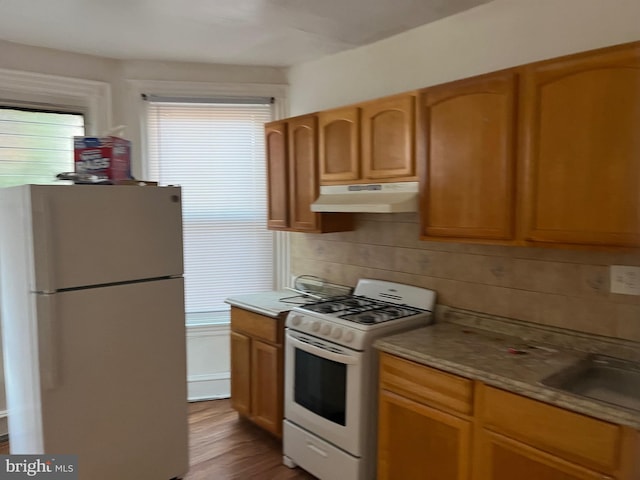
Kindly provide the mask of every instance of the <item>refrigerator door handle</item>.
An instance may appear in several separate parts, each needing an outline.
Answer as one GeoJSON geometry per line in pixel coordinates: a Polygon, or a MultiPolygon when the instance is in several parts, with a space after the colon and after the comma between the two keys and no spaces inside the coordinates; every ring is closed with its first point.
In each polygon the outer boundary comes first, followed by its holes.
{"type": "Polygon", "coordinates": [[[34,234],[37,230],[39,233],[34,239],[34,245],[39,253],[36,263],[36,269],[39,271],[37,277],[42,278],[45,284],[35,289],[44,292],[53,292],[55,289],[55,261],[54,256],[53,233],[54,212],[52,211],[45,195],[34,195],[33,202],[33,210],[34,234]],[[39,224],[39,228],[34,227],[39,224]]]}
{"type": "Polygon", "coordinates": [[[55,295],[45,294],[41,296],[41,302],[38,309],[38,318],[40,361],[41,382],[44,389],[48,390],[52,390],[56,388],[61,384],[60,371],[58,363],[59,359],[58,352],[56,301],[55,295]]]}

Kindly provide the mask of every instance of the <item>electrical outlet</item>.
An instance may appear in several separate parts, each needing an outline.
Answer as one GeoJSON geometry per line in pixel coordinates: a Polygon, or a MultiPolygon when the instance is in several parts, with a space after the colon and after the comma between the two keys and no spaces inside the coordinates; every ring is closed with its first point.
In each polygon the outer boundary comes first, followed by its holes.
{"type": "Polygon", "coordinates": [[[630,266],[610,265],[610,289],[611,293],[631,295],[640,295],[640,267],[630,266]]]}

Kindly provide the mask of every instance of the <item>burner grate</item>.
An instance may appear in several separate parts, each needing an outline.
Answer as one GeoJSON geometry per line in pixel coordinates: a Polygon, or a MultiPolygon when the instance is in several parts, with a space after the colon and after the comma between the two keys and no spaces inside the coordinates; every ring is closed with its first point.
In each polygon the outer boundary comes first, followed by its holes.
{"type": "Polygon", "coordinates": [[[406,317],[418,314],[423,311],[403,306],[385,306],[385,307],[370,309],[365,311],[346,314],[339,316],[340,318],[362,324],[369,325],[381,323],[406,317]]]}
{"type": "Polygon", "coordinates": [[[335,316],[342,319],[365,325],[371,325],[418,314],[423,312],[423,310],[413,307],[376,300],[361,296],[345,296],[343,297],[335,298],[306,305],[302,308],[313,312],[335,316]]]}

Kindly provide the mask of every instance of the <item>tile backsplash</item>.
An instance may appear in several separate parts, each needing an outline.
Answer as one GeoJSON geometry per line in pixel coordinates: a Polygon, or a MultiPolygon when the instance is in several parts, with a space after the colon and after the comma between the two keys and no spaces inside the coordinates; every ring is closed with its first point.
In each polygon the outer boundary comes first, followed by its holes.
{"type": "Polygon", "coordinates": [[[546,325],[570,329],[600,335],[640,341],[640,297],[609,293],[609,265],[640,265],[640,252],[623,253],[549,248],[534,248],[419,241],[419,219],[417,214],[358,214],[357,227],[354,231],[320,235],[295,233],[291,237],[291,268],[294,275],[313,274],[341,284],[353,286],[359,278],[376,278],[415,285],[436,290],[440,304],[546,325]]]}

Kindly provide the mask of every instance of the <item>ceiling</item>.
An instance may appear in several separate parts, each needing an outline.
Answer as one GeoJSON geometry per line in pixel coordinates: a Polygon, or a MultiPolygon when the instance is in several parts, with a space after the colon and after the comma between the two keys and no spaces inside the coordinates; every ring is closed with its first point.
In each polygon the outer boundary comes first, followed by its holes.
{"type": "Polygon", "coordinates": [[[17,43],[125,60],[185,61],[243,65],[289,66],[370,43],[488,2],[491,0],[54,0],[0,0],[0,39],[17,43]]]}

